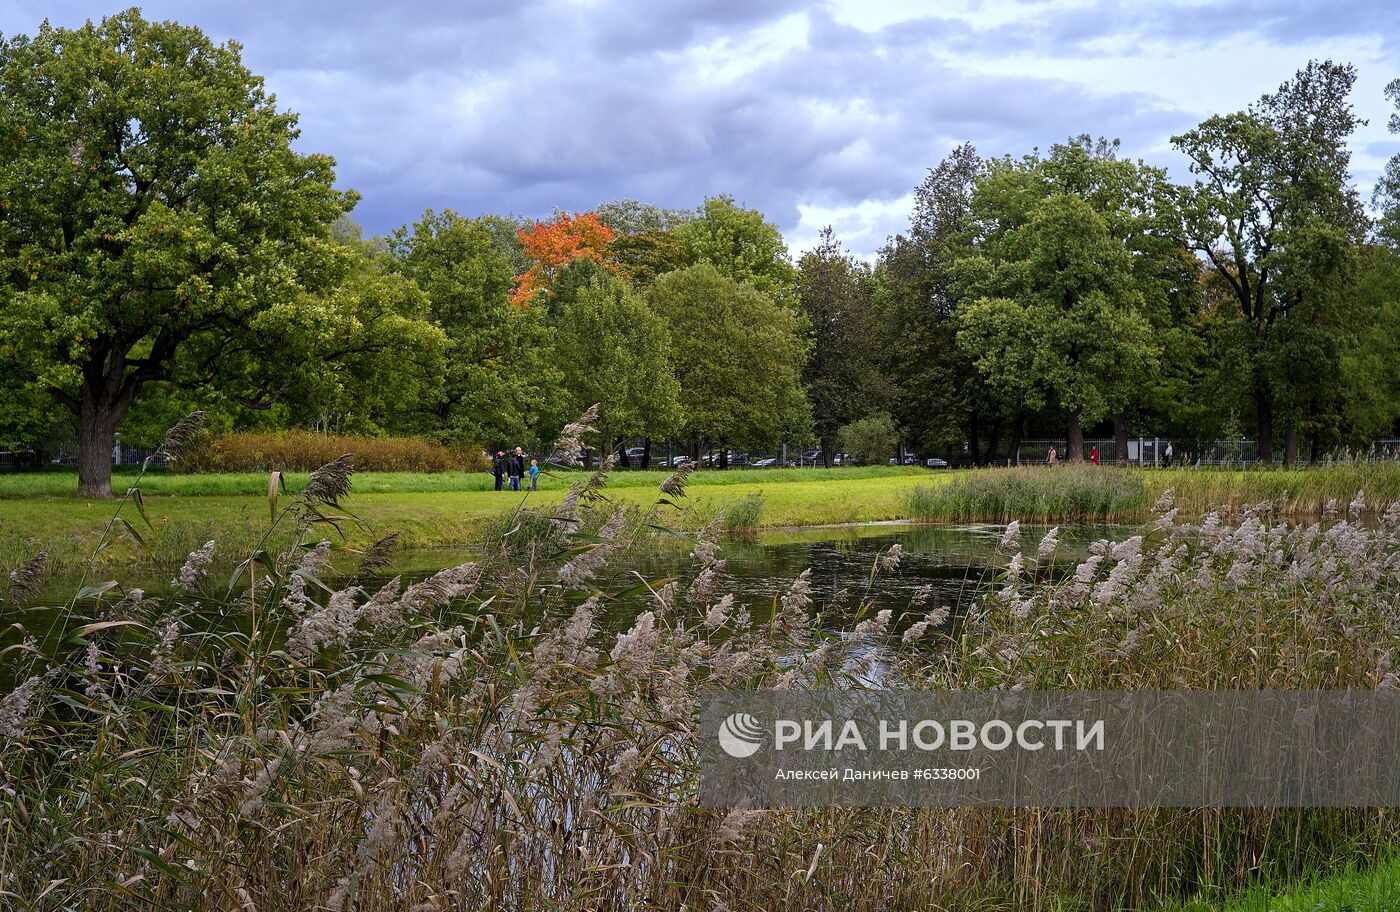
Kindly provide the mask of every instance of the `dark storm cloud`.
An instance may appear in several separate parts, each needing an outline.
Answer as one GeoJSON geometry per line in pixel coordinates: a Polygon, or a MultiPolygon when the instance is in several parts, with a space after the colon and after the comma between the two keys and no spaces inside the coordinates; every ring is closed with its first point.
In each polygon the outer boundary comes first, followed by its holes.
{"type": "MultiPolygon", "coordinates": [[[[1280,43],[1304,42],[1311,33],[1382,29],[1400,35],[1400,13],[1368,8],[1366,26],[1359,1],[1294,3],[1288,11],[1264,0],[1224,0],[1213,7],[1103,3],[1076,9],[1039,10],[1033,4],[1005,25],[985,26],[972,19],[923,16],[870,32],[841,22],[824,8],[789,0],[662,0],[650,3],[476,0],[408,5],[378,2],[198,4],[163,0],[145,5],[146,15],[197,24],[218,40],[237,39],[251,69],[264,75],[281,104],[301,113],[303,148],[335,155],[341,182],[364,194],[356,216],[374,233],[414,220],[426,207],[545,216],[554,208],[583,209],[622,195],[688,208],[708,194],[729,193],[793,230],[802,205],[835,210],[900,198],[956,143],[972,139],[984,154],[1020,154],[1082,132],[1119,137],[1130,156],[1161,149],[1166,137],[1193,124],[1200,112],[1185,112],[1159,96],[1057,78],[999,75],[965,62],[1029,55],[1080,60],[1107,42],[1119,55],[1146,41],[1212,44],[1234,35],[1243,49],[1267,36],[1280,43]]],[[[32,32],[44,15],[65,26],[111,11],[89,3],[21,0],[0,10],[0,30],[32,32]]],[[[898,223],[867,230],[866,253],[898,223]]]]}

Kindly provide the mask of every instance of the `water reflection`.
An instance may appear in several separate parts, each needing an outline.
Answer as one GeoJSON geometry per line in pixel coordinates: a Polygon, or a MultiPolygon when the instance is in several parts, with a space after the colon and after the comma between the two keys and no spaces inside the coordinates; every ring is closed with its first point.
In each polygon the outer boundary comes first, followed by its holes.
{"type": "MultiPolygon", "coordinates": [[[[1004,567],[1005,557],[997,548],[1005,526],[986,524],[944,525],[880,524],[875,525],[815,527],[767,532],[750,539],[731,539],[723,542],[720,555],[726,562],[717,592],[734,594],[737,606],[747,607],[756,621],[765,620],[796,577],[809,568],[813,602],[828,613],[828,627],[846,626],[863,601],[875,611],[892,609],[898,631],[932,608],[947,605],[954,615],[987,586],[1004,567]],[[903,553],[897,569],[881,571],[874,585],[870,582],[877,557],[898,543],[903,553]],[[908,613],[911,601],[923,587],[929,587],[929,597],[921,608],[908,613]]],[[[635,548],[614,555],[597,582],[606,593],[635,588],[639,577],[650,582],[675,578],[683,589],[694,576],[697,567],[686,548],[663,544],[653,548],[635,548]]],[[[76,616],[67,618],[61,606],[72,592],[73,580],[55,579],[31,606],[0,609],[0,619],[7,625],[18,623],[42,642],[56,643],[71,625],[90,620],[97,605],[79,602],[76,616]]],[[[371,590],[394,575],[402,576],[405,586],[480,555],[465,549],[431,549],[401,552],[381,579],[366,581],[371,590]]],[[[1078,559],[1095,539],[1133,534],[1124,527],[1102,526],[1061,527],[1058,561],[1066,564],[1078,559]]],[[[616,632],[627,630],[646,601],[645,594],[609,599],[597,621],[603,629],[616,632]]],[[[154,579],[121,580],[125,588],[142,587],[150,598],[170,595],[168,574],[154,579]]],[[[1030,554],[1049,527],[1022,526],[1022,549],[1030,554]]],[[[19,635],[12,626],[10,640],[19,635]]]]}
{"type": "MultiPolygon", "coordinates": [[[[738,604],[749,608],[755,619],[765,618],[796,577],[810,567],[813,599],[818,606],[832,605],[833,621],[847,620],[864,600],[875,610],[892,609],[899,630],[932,608],[945,604],[955,612],[984,590],[1004,568],[1006,556],[997,549],[1005,526],[984,524],[945,526],[886,524],[845,527],[814,527],[765,533],[755,538],[725,541],[719,554],[726,562],[718,591],[733,593],[738,604]],[[880,571],[873,586],[870,581],[879,555],[899,543],[903,554],[897,569],[880,571]],[[899,623],[914,596],[926,586],[930,591],[925,606],[899,623]]],[[[649,580],[676,577],[684,585],[693,577],[692,561],[684,551],[669,549],[646,553],[631,553],[614,562],[601,580],[604,589],[623,588],[639,574],[649,580]]],[[[1082,557],[1092,540],[1126,535],[1122,526],[1061,527],[1058,560],[1063,563],[1082,557]]],[[[639,606],[623,600],[611,604],[602,624],[612,629],[627,629],[639,606]]],[[[1049,527],[1022,527],[1022,548],[1031,554],[1049,527]]]]}

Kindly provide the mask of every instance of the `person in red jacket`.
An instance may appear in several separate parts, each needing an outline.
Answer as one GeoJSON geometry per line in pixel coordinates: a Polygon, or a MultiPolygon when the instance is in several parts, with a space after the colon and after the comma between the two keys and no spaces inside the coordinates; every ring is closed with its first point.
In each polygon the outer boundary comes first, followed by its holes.
{"type": "Polygon", "coordinates": [[[1091,450],[1090,458],[1093,465],[1100,465],[1100,454],[1096,445],[1091,450]]]}

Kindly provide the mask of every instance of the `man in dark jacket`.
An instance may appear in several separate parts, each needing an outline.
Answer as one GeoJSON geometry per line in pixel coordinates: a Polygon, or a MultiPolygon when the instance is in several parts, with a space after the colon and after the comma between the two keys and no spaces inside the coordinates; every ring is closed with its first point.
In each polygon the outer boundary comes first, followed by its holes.
{"type": "Polygon", "coordinates": [[[492,470],[495,480],[495,490],[499,491],[503,490],[503,479],[506,472],[506,461],[504,451],[498,451],[493,461],[492,470]]]}
{"type": "Polygon", "coordinates": [[[516,447],[513,454],[508,459],[507,470],[511,491],[521,491],[521,482],[525,472],[525,461],[521,447],[516,447]]]}

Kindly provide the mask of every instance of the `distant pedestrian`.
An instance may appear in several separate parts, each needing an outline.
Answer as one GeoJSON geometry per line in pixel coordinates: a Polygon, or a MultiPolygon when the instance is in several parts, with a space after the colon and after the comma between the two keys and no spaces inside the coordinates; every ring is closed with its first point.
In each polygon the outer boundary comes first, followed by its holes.
{"type": "Polygon", "coordinates": [[[1090,458],[1092,465],[1100,465],[1100,453],[1096,445],[1091,450],[1090,458]]]}
{"type": "Polygon", "coordinates": [[[1174,451],[1172,443],[1169,440],[1165,449],[1165,465],[1170,467],[1173,459],[1174,451]]]}
{"type": "Polygon", "coordinates": [[[504,451],[498,451],[493,461],[492,470],[495,480],[495,490],[499,491],[503,490],[504,479],[506,472],[506,461],[504,451]]]}
{"type": "Polygon", "coordinates": [[[1058,456],[1056,447],[1052,445],[1049,447],[1046,460],[1048,465],[1053,465],[1057,464],[1058,456]]]}
{"type": "Polygon", "coordinates": [[[530,491],[537,491],[538,479],[540,469],[536,459],[531,459],[529,471],[530,483],[530,491]]]}
{"type": "Polygon", "coordinates": [[[521,491],[521,483],[525,473],[525,463],[521,447],[516,447],[513,454],[509,458],[507,464],[507,472],[509,479],[510,491],[521,491]]]}

